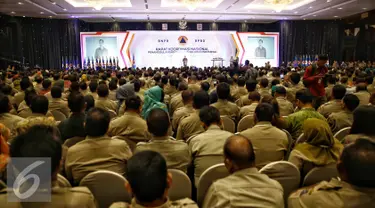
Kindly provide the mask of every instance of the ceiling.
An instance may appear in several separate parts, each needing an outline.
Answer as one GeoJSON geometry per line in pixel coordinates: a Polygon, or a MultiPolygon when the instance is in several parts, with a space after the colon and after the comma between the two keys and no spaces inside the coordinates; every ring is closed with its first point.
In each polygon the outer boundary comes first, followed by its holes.
{"type": "Polygon", "coordinates": [[[280,20],[329,19],[338,19],[375,9],[375,0],[295,0],[281,11],[279,8],[264,3],[264,0],[206,0],[194,9],[188,8],[177,0],[106,0],[113,2],[105,4],[103,8],[94,9],[83,0],[0,0],[0,13],[16,16],[54,18],[78,18],[88,22],[129,21],[174,21],[184,19],[188,21],[198,22],[211,22],[215,21],[224,22],[260,22],[265,23],[280,20]]]}

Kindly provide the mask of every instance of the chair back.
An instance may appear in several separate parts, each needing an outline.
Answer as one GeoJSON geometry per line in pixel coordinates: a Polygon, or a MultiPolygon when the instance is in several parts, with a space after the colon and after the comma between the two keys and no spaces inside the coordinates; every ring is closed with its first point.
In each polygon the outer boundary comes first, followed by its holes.
{"type": "Polygon", "coordinates": [[[230,174],[223,163],[212,166],[205,171],[203,173],[200,177],[198,182],[197,193],[197,199],[198,205],[199,207],[203,205],[203,202],[206,195],[206,193],[210,187],[216,180],[227,177],[230,174]]]}
{"type": "Polygon", "coordinates": [[[69,181],[63,176],[59,174],[57,176],[57,182],[59,187],[68,188],[72,187],[69,181]]]}
{"type": "Polygon", "coordinates": [[[288,148],[285,158],[288,159],[289,157],[289,155],[291,151],[294,144],[294,140],[293,140],[291,135],[287,130],[283,129],[281,130],[284,132],[285,132],[288,138],[288,148]]]}
{"type": "Polygon", "coordinates": [[[303,143],[305,140],[303,132],[297,139],[295,144],[303,143]]]}
{"type": "Polygon", "coordinates": [[[126,202],[131,203],[131,195],[127,191],[125,187],[126,179],[121,175],[117,173],[110,171],[102,170],[98,170],[87,175],[82,179],[79,185],[88,187],[88,188],[92,193],[97,201],[100,208],[108,208],[112,203],[117,202],[126,202]]]}
{"type": "Polygon", "coordinates": [[[221,116],[221,118],[223,122],[223,129],[229,132],[234,133],[235,133],[235,130],[236,126],[234,121],[230,118],[226,116],[221,116]]]}
{"type": "Polygon", "coordinates": [[[66,116],[61,112],[57,110],[53,110],[52,112],[51,110],[51,113],[56,121],[60,121],[60,122],[65,120],[66,118],[66,116]]]}
{"type": "Polygon", "coordinates": [[[168,171],[172,174],[172,178],[173,182],[172,185],[169,190],[169,199],[173,201],[182,199],[187,198],[191,198],[192,189],[192,185],[190,180],[188,176],[183,171],[175,169],[169,169],[168,171]]]}
{"type": "Polygon", "coordinates": [[[335,163],[334,163],[321,167],[316,167],[307,173],[303,181],[303,187],[312,185],[318,183],[322,181],[329,181],[333,178],[337,178],[339,175],[335,163]]]}
{"type": "Polygon", "coordinates": [[[250,115],[248,115],[244,117],[239,121],[237,128],[237,131],[240,132],[244,131],[245,130],[253,127],[254,125],[254,117],[250,115]]]}
{"type": "Polygon", "coordinates": [[[79,142],[84,140],[86,138],[84,137],[74,137],[66,140],[65,141],[63,145],[69,148],[70,147],[78,143],[79,142]]]}
{"type": "Polygon", "coordinates": [[[117,113],[112,110],[108,110],[108,112],[110,116],[111,120],[117,117],[117,113]]]}
{"type": "Polygon", "coordinates": [[[187,145],[188,144],[189,144],[191,140],[197,136],[199,134],[196,134],[191,136],[186,140],[187,145]]]}
{"type": "Polygon", "coordinates": [[[335,138],[341,142],[342,142],[345,137],[346,136],[350,134],[351,127],[348,127],[344,128],[338,131],[334,136],[334,138],[335,138]]]}
{"type": "Polygon", "coordinates": [[[301,178],[300,173],[300,172],[297,167],[293,164],[289,162],[285,161],[275,161],[277,162],[272,162],[263,167],[259,172],[267,175],[268,177],[277,181],[280,183],[284,190],[284,201],[287,202],[288,198],[291,193],[299,188],[301,178]]]}

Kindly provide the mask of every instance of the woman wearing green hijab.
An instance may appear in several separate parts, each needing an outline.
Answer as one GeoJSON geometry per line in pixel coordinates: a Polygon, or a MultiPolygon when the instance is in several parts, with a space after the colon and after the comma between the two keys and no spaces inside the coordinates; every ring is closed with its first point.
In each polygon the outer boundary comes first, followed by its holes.
{"type": "Polygon", "coordinates": [[[310,118],[305,121],[303,125],[303,131],[305,139],[305,142],[297,145],[291,153],[288,161],[294,164],[301,171],[301,175],[304,176],[313,168],[319,166],[324,166],[329,164],[336,163],[343,149],[343,145],[336,139],[334,138],[328,123],[322,120],[314,118],[310,118]]]}
{"type": "Polygon", "coordinates": [[[164,94],[163,89],[158,86],[154,86],[145,92],[144,97],[144,103],[141,114],[144,119],[147,119],[148,115],[151,110],[155,108],[159,108],[167,112],[168,114],[168,110],[166,104],[163,103],[164,98],[164,94]]]}

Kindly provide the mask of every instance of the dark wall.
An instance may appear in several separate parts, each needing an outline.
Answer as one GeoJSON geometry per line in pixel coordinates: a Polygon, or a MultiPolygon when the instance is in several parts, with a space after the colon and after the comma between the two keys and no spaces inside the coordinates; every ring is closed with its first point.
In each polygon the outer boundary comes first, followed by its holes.
{"type": "MultiPolygon", "coordinates": [[[[75,60],[80,60],[80,43],[79,36],[80,32],[95,31],[116,31],[139,30],[162,30],[162,22],[158,23],[154,22],[123,22],[91,23],[85,22],[78,19],[50,19],[28,18],[5,16],[0,16],[0,51],[0,57],[5,57],[11,59],[22,61],[23,56],[30,66],[40,65],[45,68],[61,68],[62,62],[61,57],[68,57],[70,64],[75,60]]],[[[329,55],[331,59],[341,60],[343,56],[342,48],[343,22],[339,21],[280,21],[268,24],[223,23],[202,23],[204,31],[213,30],[246,31],[253,32],[280,32],[280,61],[292,61],[295,55],[324,53],[329,55]]],[[[179,30],[178,26],[178,22],[168,22],[168,30],[179,30]]],[[[188,30],[197,30],[196,22],[187,22],[188,30]]]]}

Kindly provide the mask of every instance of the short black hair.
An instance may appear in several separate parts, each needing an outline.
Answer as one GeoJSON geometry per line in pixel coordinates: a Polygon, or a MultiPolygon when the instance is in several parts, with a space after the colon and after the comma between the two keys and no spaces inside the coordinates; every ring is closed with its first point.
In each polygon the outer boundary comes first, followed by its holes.
{"type": "Polygon", "coordinates": [[[8,85],[3,85],[5,86],[1,87],[1,92],[5,94],[6,95],[11,95],[12,93],[12,87],[8,85]]]}
{"type": "Polygon", "coordinates": [[[214,107],[210,106],[206,106],[202,108],[201,108],[199,112],[199,116],[201,121],[207,126],[209,126],[214,123],[219,124],[221,123],[220,113],[218,109],[214,107]]]}
{"type": "Polygon", "coordinates": [[[88,111],[93,108],[94,108],[95,104],[95,100],[93,96],[91,95],[87,95],[83,97],[85,98],[84,99],[86,106],[86,111],[88,111]]]}
{"type": "Polygon", "coordinates": [[[328,60],[328,56],[326,55],[322,55],[324,54],[318,56],[318,60],[323,60],[327,61],[328,60]]]}
{"type": "Polygon", "coordinates": [[[79,91],[80,87],[79,83],[77,81],[73,81],[72,83],[71,81],[70,88],[70,92],[76,91],[77,93],[79,91]]]}
{"type": "Polygon", "coordinates": [[[246,82],[246,89],[249,91],[247,92],[252,92],[256,90],[257,85],[257,81],[252,79],[251,79],[247,81],[246,82]]]}
{"type": "Polygon", "coordinates": [[[60,74],[59,73],[55,73],[53,76],[54,81],[56,81],[60,79],[60,74]]]}
{"type": "Polygon", "coordinates": [[[41,95],[37,95],[32,99],[30,108],[33,113],[39,113],[44,115],[48,112],[49,102],[47,98],[45,96],[41,95]]]}
{"type": "Polygon", "coordinates": [[[207,92],[208,92],[210,88],[210,84],[207,82],[202,82],[201,85],[201,89],[207,92]]]}
{"type": "Polygon", "coordinates": [[[119,80],[119,86],[121,86],[127,83],[126,79],[122,78],[119,80]]]}
{"type": "Polygon", "coordinates": [[[205,91],[201,90],[199,91],[194,94],[193,101],[193,105],[195,109],[200,109],[205,106],[208,106],[210,101],[209,94],[205,91]]]}
{"type": "Polygon", "coordinates": [[[131,96],[127,98],[126,98],[125,102],[126,106],[126,110],[139,110],[140,106],[141,106],[142,102],[140,98],[141,97],[135,96],[131,96]]]}
{"type": "Polygon", "coordinates": [[[147,118],[147,121],[148,131],[155,136],[159,137],[164,136],[167,134],[170,126],[170,119],[168,113],[163,110],[159,108],[156,108],[151,110],[147,118]]]}
{"type": "Polygon", "coordinates": [[[43,82],[43,77],[40,76],[36,76],[34,80],[35,80],[35,82],[39,84],[43,82]]]}
{"type": "Polygon", "coordinates": [[[253,91],[255,92],[250,92],[248,96],[248,99],[254,101],[258,101],[259,102],[261,98],[261,96],[259,92],[253,91]]]}
{"type": "Polygon", "coordinates": [[[154,201],[162,198],[168,185],[167,182],[167,176],[168,174],[166,161],[163,156],[159,153],[153,151],[145,150],[147,151],[142,151],[135,154],[127,161],[126,177],[131,187],[133,193],[136,199],[140,202],[146,203],[150,203],[154,201]]]}
{"type": "Polygon", "coordinates": [[[351,129],[350,134],[364,134],[368,136],[375,136],[375,130],[374,126],[375,120],[375,107],[373,106],[361,105],[354,110],[353,115],[353,123],[351,129]]]}
{"type": "Polygon", "coordinates": [[[178,89],[179,91],[183,91],[187,89],[188,89],[188,84],[185,82],[180,82],[178,85],[178,89]]]}
{"type": "Polygon", "coordinates": [[[52,98],[61,98],[62,96],[62,89],[58,86],[53,86],[51,89],[51,94],[52,98]]]}
{"type": "Polygon", "coordinates": [[[68,97],[68,106],[73,113],[78,113],[82,111],[84,109],[85,105],[85,101],[84,97],[81,93],[77,92],[72,92],[74,93],[70,93],[70,95],[68,97]]]}
{"type": "Polygon", "coordinates": [[[136,92],[139,92],[141,87],[141,81],[137,79],[136,80],[135,79],[133,83],[134,87],[134,91],[136,92]]]}
{"type": "Polygon", "coordinates": [[[269,84],[269,80],[266,78],[262,78],[260,81],[260,86],[264,87],[262,88],[267,88],[269,84]]]}
{"type": "Polygon", "coordinates": [[[45,79],[44,81],[43,79],[42,85],[44,89],[49,89],[47,88],[51,87],[52,83],[49,79],[45,79]]]}
{"type": "Polygon", "coordinates": [[[338,99],[339,100],[343,99],[346,93],[346,87],[342,85],[335,85],[332,89],[332,95],[334,99],[338,99]]]}
{"type": "Polygon", "coordinates": [[[86,90],[87,88],[88,87],[86,82],[82,81],[81,81],[79,85],[81,90],[86,90]]]}
{"type": "Polygon", "coordinates": [[[292,74],[291,72],[290,79],[294,84],[298,84],[300,82],[301,78],[300,74],[296,72],[293,72],[292,74]]]}
{"type": "Polygon", "coordinates": [[[237,81],[238,86],[242,87],[245,86],[246,82],[246,78],[244,77],[239,77],[237,81]]]}
{"type": "Polygon", "coordinates": [[[0,113],[8,113],[10,111],[9,107],[9,103],[10,101],[7,95],[5,95],[1,93],[0,94],[0,113]]]}
{"type": "Polygon", "coordinates": [[[31,86],[31,82],[30,82],[29,78],[25,77],[23,77],[20,82],[21,91],[22,89],[23,91],[30,87],[31,86]]]}
{"type": "Polygon", "coordinates": [[[360,138],[353,143],[345,147],[341,155],[340,160],[342,162],[342,166],[348,178],[348,182],[353,185],[360,187],[375,188],[375,182],[374,178],[375,172],[375,143],[368,139],[364,139],[360,138]]]}
{"type": "Polygon", "coordinates": [[[181,95],[183,102],[185,103],[189,101],[192,101],[193,100],[194,92],[192,90],[188,89],[189,90],[184,90],[181,95]]]}
{"type": "Polygon", "coordinates": [[[286,87],[280,86],[276,86],[275,92],[282,95],[286,95],[287,93],[286,89],[284,88],[286,87]]]}
{"type": "Polygon", "coordinates": [[[88,111],[88,112],[86,116],[85,123],[85,131],[87,135],[93,137],[97,137],[104,136],[107,132],[109,126],[110,120],[110,116],[108,112],[106,110],[98,108],[93,108],[88,111]]]}
{"type": "Polygon", "coordinates": [[[10,156],[13,158],[30,158],[34,157],[43,158],[51,158],[51,175],[59,168],[62,155],[62,146],[60,142],[60,134],[57,128],[55,127],[43,125],[36,125],[31,127],[25,132],[19,135],[12,140],[12,144],[10,147],[10,156]]]}
{"type": "Polygon", "coordinates": [[[353,111],[359,106],[360,102],[359,98],[355,95],[353,94],[350,94],[346,95],[343,99],[343,101],[346,107],[349,111],[353,111]]]}
{"type": "Polygon", "coordinates": [[[104,43],[104,41],[105,40],[101,39],[99,40],[99,44],[100,42],[104,43]]]}
{"type": "Polygon", "coordinates": [[[301,89],[296,92],[296,99],[302,102],[303,104],[312,103],[313,99],[313,95],[311,93],[308,89],[301,89]]]}
{"type": "Polygon", "coordinates": [[[261,42],[263,43],[263,41],[264,40],[260,39],[259,38],[258,43],[261,42]]]}
{"type": "Polygon", "coordinates": [[[229,98],[230,94],[230,88],[229,84],[222,82],[223,83],[219,83],[217,87],[217,94],[219,99],[222,99],[227,100],[229,98]]]}
{"type": "Polygon", "coordinates": [[[260,122],[264,121],[271,122],[273,118],[274,114],[275,113],[272,105],[268,103],[259,103],[255,110],[255,114],[258,121],[260,122]]]}
{"type": "Polygon", "coordinates": [[[37,94],[35,90],[36,89],[29,87],[31,88],[27,88],[24,92],[25,92],[25,96],[24,99],[28,107],[29,106],[31,105],[31,102],[36,95],[37,97],[37,94]]]}
{"type": "Polygon", "coordinates": [[[224,145],[224,150],[223,150],[225,157],[232,161],[235,164],[241,167],[251,166],[255,164],[255,155],[253,146],[250,140],[244,136],[242,135],[233,135],[227,139],[224,145]],[[234,143],[239,143],[237,142],[241,142],[241,146],[237,145],[234,143]],[[241,147],[241,149],[237,148],[241,147]]]}
{"type": "Polygon", "coordinates": [[[89,87],[90,91],[92,92],[96,92],[98,87],[98,84],[96,80],[94,80],[90,82],[89,87]]]}
{"type": "Polygon", "coordinates": [[[109,94],[109,90],[107,85],[105,84],[100,84],[97,89],[97,93],[99,97],[107,97],[109,94]]]}

